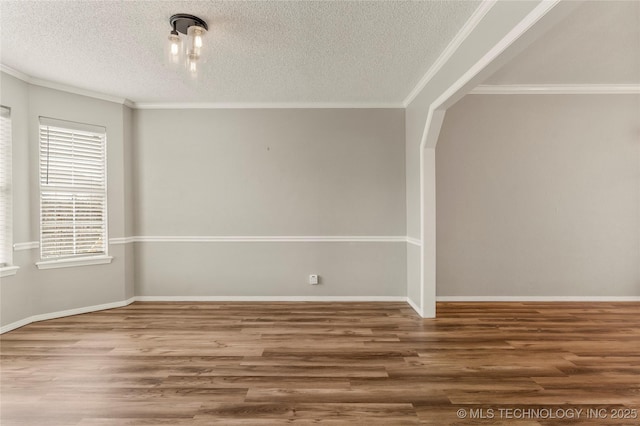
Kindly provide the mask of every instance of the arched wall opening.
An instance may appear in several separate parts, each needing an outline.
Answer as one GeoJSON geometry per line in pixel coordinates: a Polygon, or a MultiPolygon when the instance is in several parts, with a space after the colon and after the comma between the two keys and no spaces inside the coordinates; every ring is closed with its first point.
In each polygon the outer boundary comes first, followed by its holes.
{"type": "Polygon", "coordinates": [[[539,3],[489,49],[438,96],[429,105],[419,148],[420,168],[419,176],[420,186],[419,192],[420,196],[420,271],[419,275],[420,293],[418,312],[423,318],[434,318],[436,314],[436,187],[436,157],[435,152],[446,111],[481,82],[523,50],[532,42],[568,15],[577,5],[576,3],[553,1],[539,3]]]}

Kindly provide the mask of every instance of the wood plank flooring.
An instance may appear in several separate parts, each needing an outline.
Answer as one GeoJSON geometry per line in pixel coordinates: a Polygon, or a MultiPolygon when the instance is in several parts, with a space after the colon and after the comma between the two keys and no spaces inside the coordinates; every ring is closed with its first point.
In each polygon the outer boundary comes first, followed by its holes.
{"type": "Polygon", "coordinates": [[[132,425],[279,425],[283,424],[462,425],[640,424],[640,303],[440,303],[436,320],[422,320],[405,303],[137,303],[127,307],[35,323],[0,336],[0,425],[72,425],[77,426],[132,425]]]}

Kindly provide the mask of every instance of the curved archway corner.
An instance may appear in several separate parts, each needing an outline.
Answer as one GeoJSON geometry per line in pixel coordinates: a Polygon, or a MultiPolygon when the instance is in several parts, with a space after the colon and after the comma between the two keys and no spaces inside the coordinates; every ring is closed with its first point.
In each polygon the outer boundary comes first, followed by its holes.
{"type": "MultiPolygon", "coordinates": [[[[513,21],[514,23],[499,40],[481,54],[479,59],[464,71],[434,100],[429,105],[419,147],[420,171],[419,175],[420,207],[420,304],[418,313],[424,318],[435,318],[436,312],[436,147],[444,119],[446,110],[468,93],[478,84],[566,16],[577,6],[578,2],[562,2],[558,0],[546,0],[538,3],[522,17],[513,21]]],[[[464,38],[472,34],[481,38],[492,24],[491,20],[512,16],[515,11],[507,9],[523,6],[508,2],[489,2],[488,8],[471,28],[467,28],[464,38]]],[[[435,76],[448,66],[446,60],[431,76],[435,76]]],[[[427,80],[422,87],[423,92],[428,87],[432,92],[435,88],[430,86],[427,80]]],[[[449,60],[458,54],[458,50],[448,53],[449,60]]],[[[409,107],[418,94],[405,103],[409,107]]],[[[464,40],[458,42],[458,48],[463,45],[464,40]]],[[[468,51],[463,54],[471,55],[468,51]]]]}

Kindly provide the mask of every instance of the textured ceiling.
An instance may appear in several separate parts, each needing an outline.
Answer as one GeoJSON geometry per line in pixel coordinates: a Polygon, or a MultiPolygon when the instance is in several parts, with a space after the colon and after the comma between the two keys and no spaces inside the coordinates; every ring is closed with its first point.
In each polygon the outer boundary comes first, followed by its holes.
{"type": "Polygon", "coordinates": [[[640,0],[632,1],[588,1],[579,6],[570,16],[539,39],[510,62],[486,80],[485,84],[640,84],[640,0]]]}
{"type": "Polygon", "coordinates": [[[130,99],[136,102],[346,102],[355,103],[402,102],[477,7],[478,1],[364,1],[354,2],[296,1],[218,2],[206,1],[15,1],[1,0],[1,62],[32,77],[130,99]],[[193,13],[209,22],[210,30],[206,36],[203,56],[208,60],[200,71],[197,83],[167,66],[164,59],[164,44],[170,30],[168,19],[174,13],[193,13]]]}

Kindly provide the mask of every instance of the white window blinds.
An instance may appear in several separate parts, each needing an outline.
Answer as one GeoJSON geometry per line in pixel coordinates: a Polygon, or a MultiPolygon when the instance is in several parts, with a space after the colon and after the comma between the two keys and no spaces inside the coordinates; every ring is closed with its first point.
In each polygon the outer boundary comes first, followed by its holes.
{"type": "Polygon", "coordinates": [[[11,164],[12,160],[11,147],[11,126],[10,109],[5,107],[0,107],[0,241],[0,267],[12,265],[12,192],[11,188],[12,170],[11,164]]]}
{"type": "Polygon", "coordinates": [[[103,254],[107,254],[107,209],[106,176],[106,133],[104,128],[40,117],[40,199],[41,211],[40,246],[42,259],[50,259],[103,254]]]}

